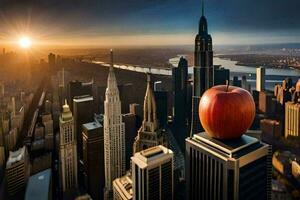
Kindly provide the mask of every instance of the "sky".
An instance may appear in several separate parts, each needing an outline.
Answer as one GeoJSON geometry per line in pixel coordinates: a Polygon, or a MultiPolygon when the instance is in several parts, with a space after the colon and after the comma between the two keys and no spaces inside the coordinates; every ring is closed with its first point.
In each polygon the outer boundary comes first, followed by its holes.
{"type": "MultiPolygon", "coordinates": [[[[201,15],[201,0],[0,0],[0,42],[5,43],[13,42],[22,35],[27,35],[36,43],[42,45],[98,46],[121,45],[178,45],[193,44],[195,35],[198,29],[198,22],[201,15]]],[[[300,0],[205,0],[205,14],[207,18],[209,31],[213,38],[214,44],[251,44],[274,43],[292,43],[300,41],[300,14],[298,10],[300,6],[300,0]]]]}

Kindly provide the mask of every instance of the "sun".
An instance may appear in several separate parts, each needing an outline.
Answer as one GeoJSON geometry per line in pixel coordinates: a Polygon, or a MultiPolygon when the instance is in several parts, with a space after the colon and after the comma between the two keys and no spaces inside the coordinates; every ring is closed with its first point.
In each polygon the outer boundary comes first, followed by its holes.
{"type": "Polygon", "coordinates": [[[28,37],[21,37],[18,42],[20,47],[24,49],[28,49],[32,46],[32,42],[30,38],[28,37]]]}

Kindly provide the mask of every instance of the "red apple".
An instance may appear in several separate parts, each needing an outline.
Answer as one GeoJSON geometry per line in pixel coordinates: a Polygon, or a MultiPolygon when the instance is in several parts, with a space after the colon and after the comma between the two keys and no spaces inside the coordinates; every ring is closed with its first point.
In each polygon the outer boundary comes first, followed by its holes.
{"type": "Polygon", "coordinates": [[[221,139],[226,139],[237,138],[244,134],[250,127],[254,119],[255,115],[255,104],[252,96],[248,91],[238,87],[224,85],[220,85],[211,88],[204,93],[201,99],[199,106],[199,115],[201,123],[203,127],[207,134],[214,138],[221,139]]]}

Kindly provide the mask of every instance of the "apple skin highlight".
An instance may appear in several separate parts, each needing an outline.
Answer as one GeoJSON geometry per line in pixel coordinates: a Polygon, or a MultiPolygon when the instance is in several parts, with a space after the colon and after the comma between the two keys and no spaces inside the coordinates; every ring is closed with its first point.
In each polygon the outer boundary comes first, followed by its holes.
{"type": "Polygon", "coordinates": [[[199,115],[201,123],[204,129],[208,135],[214,138],[221,139],[231,139],[238,138],[245,133],[250,127],[255,117],[255,104],[253,98],[249,92],[241,88],[232,86],[224,85],[220,85],[211,88],[204,93],[199,104],[199,115]]]}

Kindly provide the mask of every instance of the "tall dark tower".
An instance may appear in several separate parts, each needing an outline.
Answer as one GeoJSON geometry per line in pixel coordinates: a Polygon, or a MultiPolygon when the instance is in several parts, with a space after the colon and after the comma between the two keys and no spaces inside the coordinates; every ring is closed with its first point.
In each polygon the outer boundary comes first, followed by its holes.
{"type": "Polygon", "coordinates": [[[207,21],[204,15],[204,4],[202,1],[202,15],[199,22],[199,31],[195,39],[194,65],[194,72],[193,95],[192,119],[191,134],[193,134],[201,132],[201,124],[199,120],[198,112],[198,107],[201,97],[206,90],[213,86],[213,74],[214,70],[213,65],[213,61],[212,40],[211,35],[208,34],[207,25],[207,21]]]}
{"type": "Polygon", "coordinates": [[[188,115],[189,115],[191,111],[189,109],[189,112],[187,106],[183,106],[183,105],[187,105],[188,101],[187,93],[188,81],[188,62],[185,58],[181,57],[179,62],[178,67],[174,67],[172,70],[172,82],[173,86],[174,104],[174,122],[173,120],[174,127],[175,137],[180,146],[183,150],[184,152],[185,139],[188,135],[188,115]]]}

